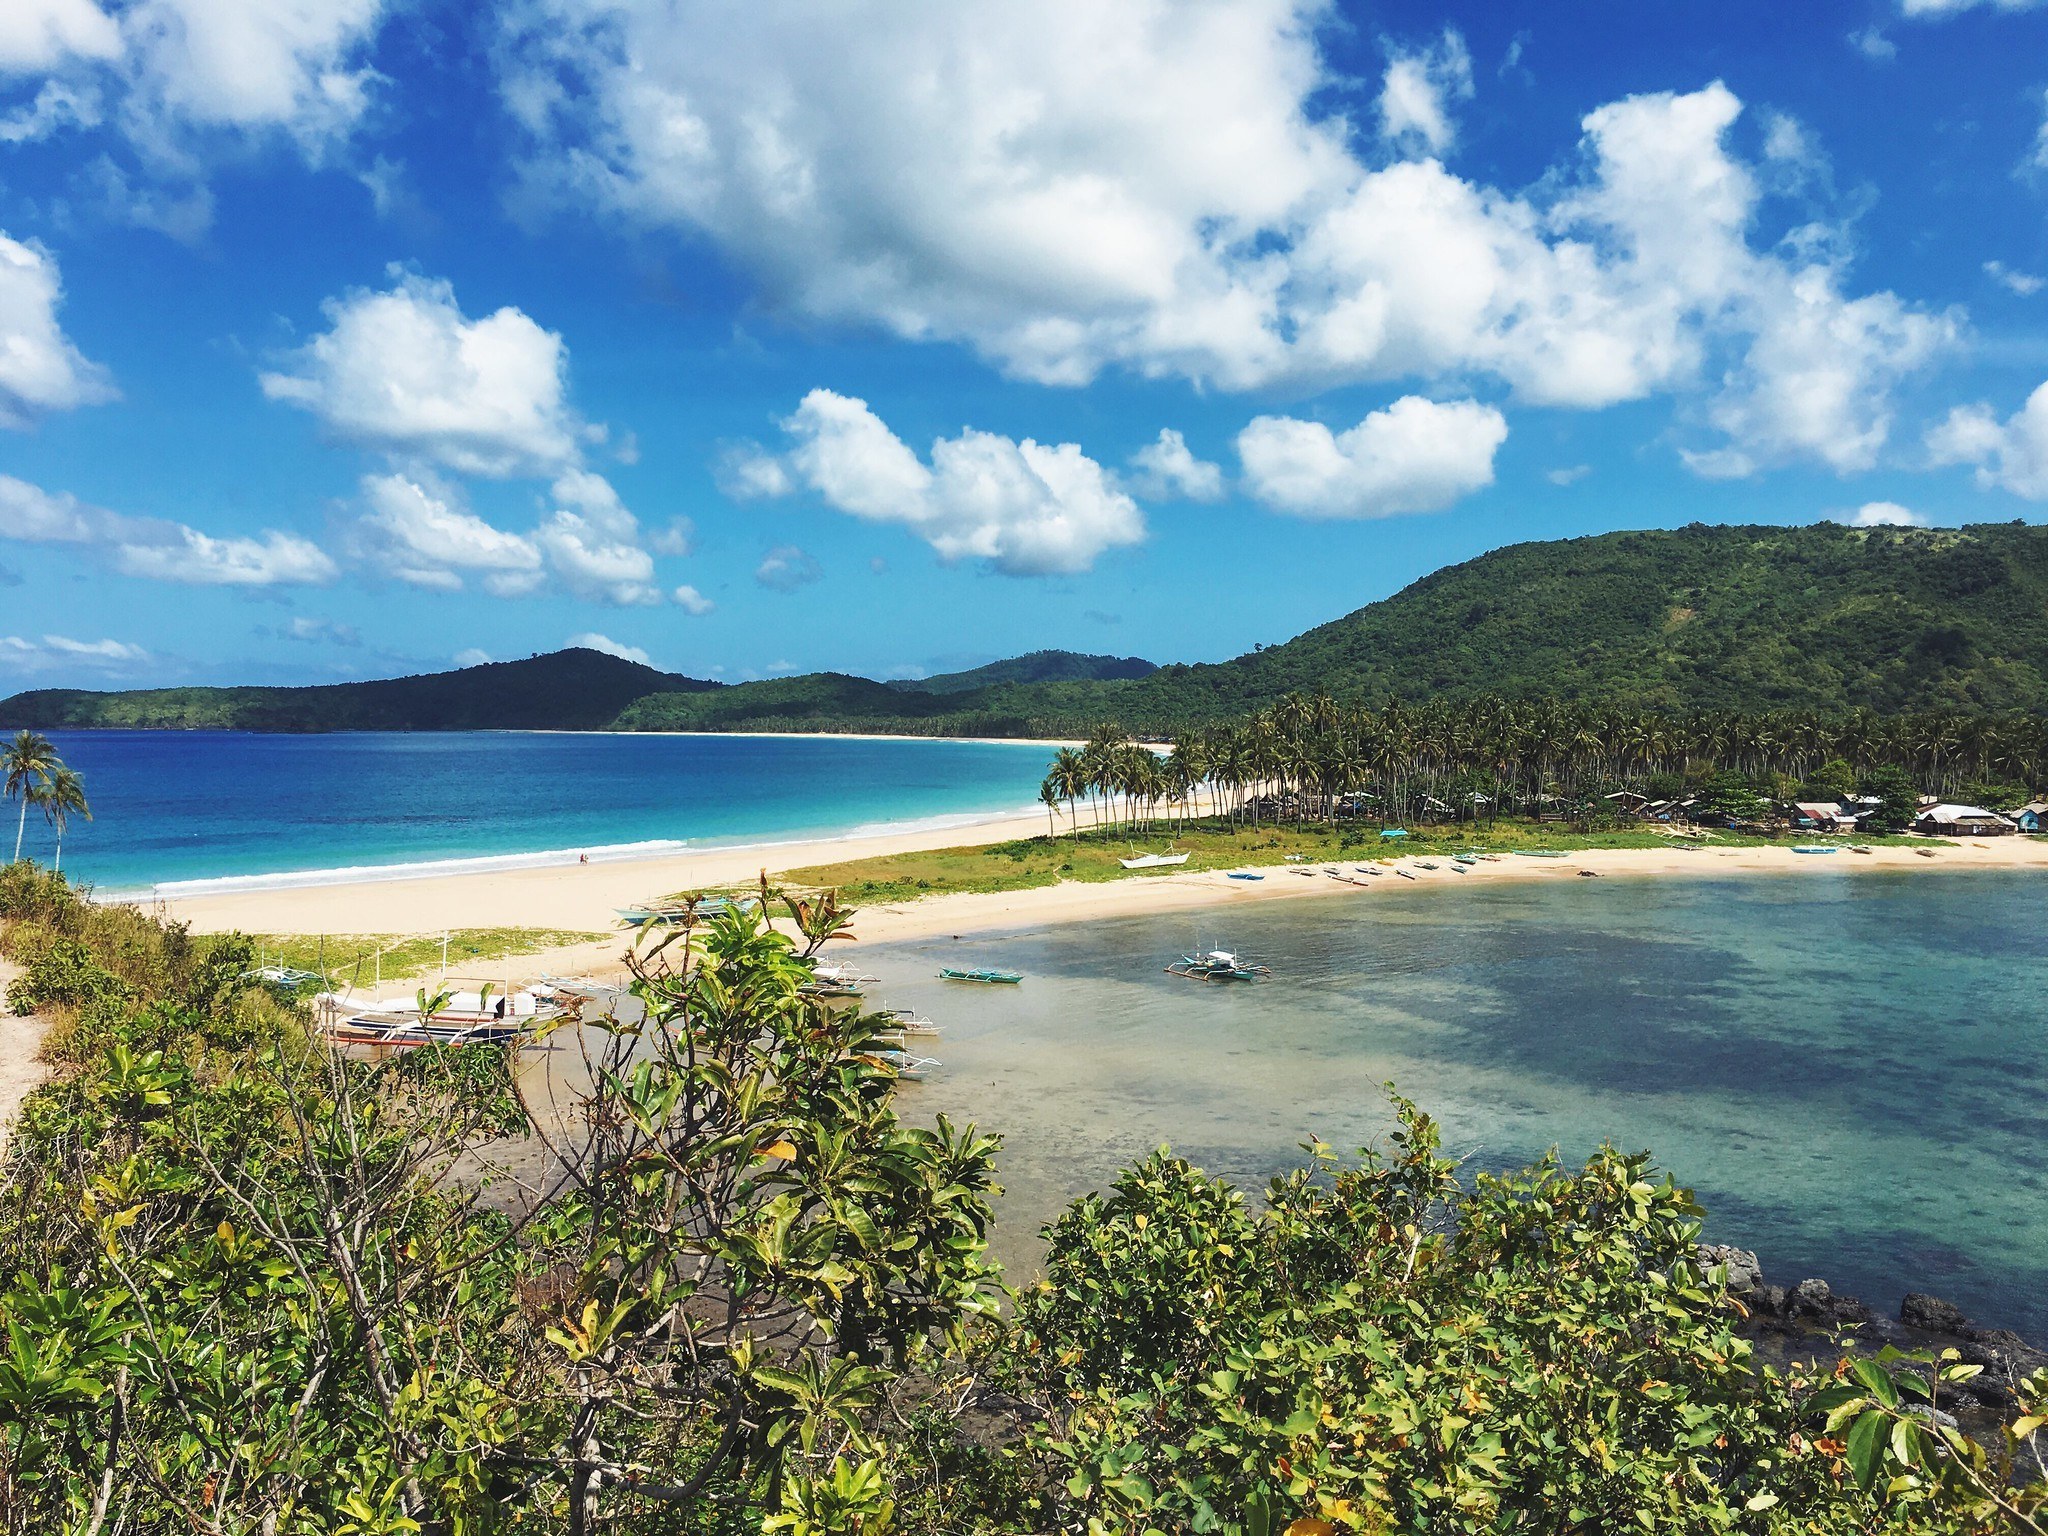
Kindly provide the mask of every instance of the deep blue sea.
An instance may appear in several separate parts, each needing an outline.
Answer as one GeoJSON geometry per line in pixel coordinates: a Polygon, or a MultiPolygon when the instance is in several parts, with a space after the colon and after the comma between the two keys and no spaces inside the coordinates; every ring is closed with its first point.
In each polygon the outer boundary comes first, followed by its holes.
{"type": "MultiPolygon", "coordinates": [[[[1031,810],[1052,749],[1038,744],[723,736],[510,733],[273,735],[227,732],[51,732],[60,754],[83,775],[95,820],[73,820],[65,837],[63,868],[108,893],[140,892],[178,882],[332,879],[337,872],[424,865],[491,868],[494,863],[570,862],[586,851],[594,860],[702,846],[788,839],[1031,810]]],[[[26,849],[47,862],[52,834],[31,811],[26,849]]],[[[9,814],[0,859],[12,852],[15,816],[9,814]]]]}

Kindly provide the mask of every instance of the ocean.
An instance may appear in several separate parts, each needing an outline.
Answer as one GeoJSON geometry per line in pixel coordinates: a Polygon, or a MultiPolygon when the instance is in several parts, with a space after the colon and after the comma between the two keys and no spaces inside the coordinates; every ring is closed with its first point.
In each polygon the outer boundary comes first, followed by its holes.
{"type": "MultiPolygon", "coordinates": [[[[1039,744],[803,737],[516,733],[271,735],[233,732],[50,732],[59,753],[83,775],[95,820],[69,823],[62,867],[108,894],[237,889],[388,874],[445,872],[628,857],[674,850],[977,820],[1007,812],[1030,812],[1053,749],[1039,744]]],[[[53,836],[31,810],[26,850],[47,863],[53,836]]],[[[0,859],[12,853],[13,816],[9,815],[0,859]]]]}
{"type": "Polygon", "coordinates": [[[1520,1167],[1552,1147],[1580,1162],[1603,1141],[1650,1153],[1707,1205],[1710,1238],[1756,1249],[1773,1284],[1817,1275],[1889,1312],[1908,1289],[1945,1295],[1978,1321],[2048,1337],[2047,999],[2041,986],[2048,883],[2026,873],[1842,870],[1779,876],[1639,878],[1342,891],[1327,898],[862,948],[859,961],[884,981],[870,996],[931,1014],[945,1033],[925,1049],[943,1064],[903,1093],[906,1113],[974,1122],[1005,1135],[997,1251],[1028,1276],[1040,1226],[1066,1202],[1163,1143],[1251,1190],[1297,1160],[1308,1136],[1353,1149],[1388,1126],[1387,1082],[1440,1119],[1448,1148],[1475,1168],[1520,1167]],[[1217,986],[1164,975],[1162,966],[1193,947],[1225,947],[1275,968],[1270,982],[1217,986]],[[939,983],[937,966],[992,963],[1026,973],[1016,988],[939,983]]]}

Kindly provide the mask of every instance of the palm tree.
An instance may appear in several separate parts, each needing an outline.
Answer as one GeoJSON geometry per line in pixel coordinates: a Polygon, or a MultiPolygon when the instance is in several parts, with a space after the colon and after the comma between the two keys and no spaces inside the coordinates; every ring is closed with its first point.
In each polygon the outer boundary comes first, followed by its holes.
{"type": "Polygon", "coordinates": [[[22,800],[13,861],[20,861],[27,810],[62,764],[48,738],[32,731],[22,729],[0,753],[0,796],[22,800]]]}
{"type": "Polygon", "coordinates": [[[56,834],[56,849],[52,871],[61,871],[62,842],[69,816],[75,813],[91,821],[92,814],[83,791],[81,774],[58,761],[44,787],[31,793],[56,834]]]}
{"type": "Polygon", "coordinates": [[[1039,801],[1047,808],[1048,816],[1049,840],[1057,836],[1055,814],[1060,801],[1060,792],[1054,777],[1049,775],[1041,784],[1038,796],[1039,801]]]}

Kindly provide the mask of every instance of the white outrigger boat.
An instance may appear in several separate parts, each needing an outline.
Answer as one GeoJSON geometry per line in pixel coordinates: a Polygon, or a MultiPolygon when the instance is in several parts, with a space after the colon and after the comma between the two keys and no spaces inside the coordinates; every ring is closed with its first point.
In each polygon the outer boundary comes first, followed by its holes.
{"type": "Polygon", "coordinates": [[[1190,857],[1188,852],[1147,854],[1132,858],[1120,858],[1119,863],[1126,869],[1145,869],[1184,865],[1190,857]]]}
{"type": "Polygon", "coordinates": [[[1249,981],[1272,975],[1270,967],[1243,963],[1234,953],[1217,950],[1197,956],[1184,956],[1165,968],[1168,974],[1207,981],[1249,981]]]}
{"type": "Polygon", "coordinates": [[[449,994],[438,1008],[422,1013],[419,997],[365,1000],[343,993],[322,993],[313,998],[318,1032],[331,1043],[409,1048],[427,1045],[504,1044],[517,1042],[545,1024],[566,1016],[567,1008],[528,990],[490,995],[488,989],[449,994]]]}

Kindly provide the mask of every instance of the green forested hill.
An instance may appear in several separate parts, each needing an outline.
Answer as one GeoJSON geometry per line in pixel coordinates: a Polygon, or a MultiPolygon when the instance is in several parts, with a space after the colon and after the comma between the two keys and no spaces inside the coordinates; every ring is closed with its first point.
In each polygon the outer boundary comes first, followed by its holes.
{"type": "Polygon", "coordinates": [[[1041,650],[964,671],[890,683],[898,691],[954,695],[1000,684],[1066,681],[1102,681],[1141,678],[1159,669],[1153,663],[1139,658],[1086,654],[1060,650],[1041,650]]]}
{"type": "Polygon", "coordinates": [[[720,685],[677,676],[607,654],[579,648],[516,661],[490,663],[444,673],[309,687],[193,687],[104,693],[75,690],[36,690],[0,700],[0,728],[238,729],[272,731],[524,729],[604,729],[633,701],[650,695],[716,689],[720,685]]]}
{"type": "Polygon", "coordinates": [[[1135,660],[1045,652],[907,686],[829,672],[728,687],[681,678],[584,650],[418,678],[302,689],[176,689],[111,695],[47,690],[0,701],[0,726],[106,725],[275,729],[457,729],[495,726],[664,730],[863,730],[962,735],[1078,735],[1106,722],[1148,734],[1241,715],[1296,690],[1359,700],[1540,696],[1685,709],[2048,712],[2048,528],[2006,523],[1940,530],[1819,526],[1692,527],[1509,546],[1455,566],[1285,643],[1222,663],[1157,668],[1135,660]]]}
{"type": "Polygon", "coordinates": [[[737,718],[774,718],[777,728],[906,730],[926,733],[1075,735],[1107,721],[1144,733],[1239,716],[1294,690],[1360,700],[1543,696],[1688,709],[2048,711],[2048,528],[2003,523],[1946,530],[1819,526],[1692,527],[1509,546],[1432,574],[1396,594],[1279,645],[1220,664],[1167,666],[1135,680],[1002,683],[933,700],[937,710],[875,692],[847,698],[806,677],[732,688],[713,698],[650,700],[621,723],[638,724],[648,715],[737,718]]]}

